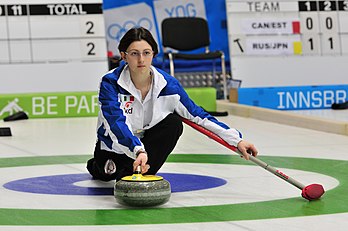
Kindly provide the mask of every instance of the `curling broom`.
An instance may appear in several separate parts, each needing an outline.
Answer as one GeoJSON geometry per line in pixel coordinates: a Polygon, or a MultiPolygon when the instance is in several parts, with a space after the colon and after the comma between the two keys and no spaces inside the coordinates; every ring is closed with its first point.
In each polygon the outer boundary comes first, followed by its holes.
{"type": "MultiPolygon", "coordinates": [[[[318,199],[325,193],[323,186],[319,184],[311,184],[306,186],[294,179],[282,172],[266,163],[255,157],[251,155],[249,157],[250,160],[261,167],[270,172],[289,183],[302,190],[302,197],[310,201],[318,199]]],[[[216,141],[226,147],[242,156],[238,148],[229,144],[220,137],[211,131],[185,118],[181,118],[183,122],[201,133],[216,141]]]]}

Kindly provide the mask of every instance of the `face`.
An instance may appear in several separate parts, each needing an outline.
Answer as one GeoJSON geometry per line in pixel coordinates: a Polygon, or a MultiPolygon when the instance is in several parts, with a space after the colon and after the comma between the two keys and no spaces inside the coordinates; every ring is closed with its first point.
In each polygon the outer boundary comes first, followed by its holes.
{"type": "Polygon", "coordinates": [[[132,75],[134,74],[137,75],[144,74],[148,75],[152,61],[153,57],[153,52],[151,46],[144,40],[140,40],[142,41],[136,41],[132,43],[131,43],[126,52],[121,52],[122,59],[129,63],[128,64],[132,75]]]}

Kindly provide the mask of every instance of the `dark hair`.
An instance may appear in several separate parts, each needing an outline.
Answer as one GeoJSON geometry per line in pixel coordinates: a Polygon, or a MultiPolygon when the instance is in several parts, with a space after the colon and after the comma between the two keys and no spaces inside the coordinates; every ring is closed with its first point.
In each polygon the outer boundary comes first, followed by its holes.
{"type": "Polygon", "coordinates": [[[150,31],[142,27],[136,27],[127,31],[126,33],[121,39],[118,48],[120,53],[121,52],[125,52],[132,42],[144,40],[151,46],[155,57],[158,53],[158,46],[150,31]]]}

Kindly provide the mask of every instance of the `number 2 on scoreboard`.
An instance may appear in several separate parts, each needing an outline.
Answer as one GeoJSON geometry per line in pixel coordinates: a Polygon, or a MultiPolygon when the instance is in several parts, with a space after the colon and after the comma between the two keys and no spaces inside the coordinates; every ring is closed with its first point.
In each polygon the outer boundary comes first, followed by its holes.
{"type": "Polygon", "coordinates": [[[94,29],[94,25],[93,21],[87,21],[86,23],[87,31],[86,29],[86,34],[95,34],[94,30],[92,29],[94,29]]]}

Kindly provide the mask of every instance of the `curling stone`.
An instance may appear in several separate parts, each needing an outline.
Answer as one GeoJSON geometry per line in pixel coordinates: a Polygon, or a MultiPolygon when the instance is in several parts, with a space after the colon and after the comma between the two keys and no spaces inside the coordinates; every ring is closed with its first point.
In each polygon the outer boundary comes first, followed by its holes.
{"type": "Polygon", "coordinates": [[[170,183],[161,176],[153,175],[142,175],[141,172],[140,165],[132,176],[127,176],[116,182],[114,189],[114,195],[118,203],[122,205],[134,207],[151,207],[161,205],[169,201],[171,194],[171,190],[170,183]]]}

